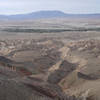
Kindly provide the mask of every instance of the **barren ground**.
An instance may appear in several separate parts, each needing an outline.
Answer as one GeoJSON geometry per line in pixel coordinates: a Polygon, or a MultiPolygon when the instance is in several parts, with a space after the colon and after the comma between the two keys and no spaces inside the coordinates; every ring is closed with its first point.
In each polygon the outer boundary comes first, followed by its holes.
{"type": "Polygon", "coordinates": [[[88,19],[90,20],[82,19],[73,19],[75,20],[67,19],[50,19],[46,20],[41,20],[31,21],[9,22],[10,21],[1,22],[0,27],[0,100],[38,100],[35,98],[40,98],[44,100],[44,98],[52,99],[59,98],[61,99],[66,97],[69,100],[82,100],[79,98],[84,98],[87,100],[100,100],[100,59],[100,21],[95,19],[88,19]]]}

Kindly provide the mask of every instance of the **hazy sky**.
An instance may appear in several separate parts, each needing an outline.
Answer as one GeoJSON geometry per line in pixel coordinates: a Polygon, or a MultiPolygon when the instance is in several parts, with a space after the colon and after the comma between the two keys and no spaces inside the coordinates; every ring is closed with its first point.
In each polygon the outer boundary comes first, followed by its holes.
{"type": "Polygon", "coordinates": [[[25,13],[37,11],[42,10],[58,10],[63,11],[67,13],[100,13],[100,0],[0,0],[0,14],[16,14],[25,13]]]}

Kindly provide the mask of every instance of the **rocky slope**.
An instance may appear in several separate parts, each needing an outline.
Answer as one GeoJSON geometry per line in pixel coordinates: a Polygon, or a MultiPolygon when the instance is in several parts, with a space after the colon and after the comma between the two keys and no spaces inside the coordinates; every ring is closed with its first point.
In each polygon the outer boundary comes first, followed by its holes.
{"type": "Polygon", "coordinates": [[[11,40],[8,42],[4,41],[0,41],[3,42],[0,46],[9,49],[7,53],[3,54],[4,53],[1,49],[0,64],[0,90],[5,90],[10,92],[8,92],[0,91],[0,96],[2,100],[12,100],[15,96],[16,100],[34,100],[34,97],[42,98],[42,99],[46,98],[51,99],[56,99],[56,98],[61,100],[65,98],[67,98],[64,100],[85,100],[83,99],[90,100],[99,100],[100,96],[99,97],[100,86],[99,88],[100,82],[100,66],[99,68],[100,62],[99,63],[100,57],[100,40],[84,40],[69,42],[64,42],[56,40],[50,39],[45,39],[41,40],[22,40],[18,41],[18,40],[12,43],[11,40]],[[7,94],[7,98],[3,96],[7,94]],[[11,44],[14,47],[12,48],[11,49],[11,44]],[[23,93],[23,89],[24,91],[26,93],[23,93]]]}

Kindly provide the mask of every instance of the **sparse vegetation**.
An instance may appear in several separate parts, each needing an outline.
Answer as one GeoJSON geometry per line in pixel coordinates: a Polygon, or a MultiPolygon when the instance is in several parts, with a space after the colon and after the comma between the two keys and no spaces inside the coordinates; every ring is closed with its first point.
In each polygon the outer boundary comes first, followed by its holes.
{"type": "Polygon", "coordinates": [[[5,29],[1,31],[10,32],[16,32],[29,33],[54,33],[67,32],[71,32],[69,31],[73,32],[77,31],[76,32],[78,31],[80,32],[93,31],[100,31],[100,28],[82,28],[68,29],[19,29],[21,28],[16,29],[12,28],[7,28],[9,29],[5,29]]]}

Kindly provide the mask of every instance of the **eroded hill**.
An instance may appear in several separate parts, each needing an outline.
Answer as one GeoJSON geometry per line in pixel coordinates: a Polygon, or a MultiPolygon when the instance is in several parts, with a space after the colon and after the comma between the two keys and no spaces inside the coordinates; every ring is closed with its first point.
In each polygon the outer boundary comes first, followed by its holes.
{"type": "Polygon", "coordinates": [[[100,66],[99,68],[100,62],[100,40],[94,39],[81,40],[69,41],[64,41],[58,38],[54,39],[55,38],[45,38],[41,39],[24,39],[0,40],[0,88],[0,99],[5,100],[4,94],[8,95],[6,100],[12,100],[12,98],[16,98],[16,100],[35,100],[32,98],[38,97],[43,99],[44,100],[44,98],[53,99],[57,98],[63,100],[61,99],[66,98],[66,100],[79,100],[83,98],[87,100],[91,100],[91,98],[94,100],[97,98],[97,100],[99,100],[100,96],[99,97],[100,85],[100,66]],[[2,91],[1,90],[6,90],[6,92],[2,91]],[[25,93],[22,92],[24,91],[25,93]]]}

